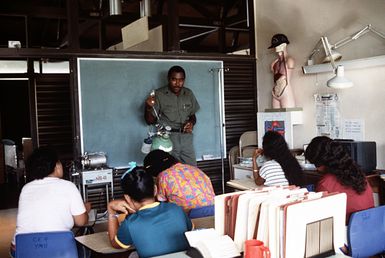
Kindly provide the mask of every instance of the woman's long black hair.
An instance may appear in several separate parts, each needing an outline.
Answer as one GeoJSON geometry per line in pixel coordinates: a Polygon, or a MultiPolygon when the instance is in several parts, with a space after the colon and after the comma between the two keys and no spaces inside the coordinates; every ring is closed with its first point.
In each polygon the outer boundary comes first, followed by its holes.
{"type": "Polygon", "coordinates": [[[353,159],[349,155],[345,150],[341,144],[328,138],[329,137],[322,136],[318,137],[315,137],[308,146],[305,153],[305,157],[308,161],[312,163],[317,167],[322,166],[322,165],[326,167],[326,172],[330,173],[335,175],[339,183],[345,186],[351,187],[359,194],[365,191],[367,185],[365,175],[361,169],[353,159]]]}
{"type": "Polygon", "coordinates": [[[303,186],[303,176],[302,169],[297,160],[291,153],[283,136],[277,132],[273,131],[267,131],[263,138],[263,152],[265,156],[274,160],[278,162],[282,168],[285,174],[285,176],[291,186],[292,185],[303,186]]]}
{"type": "Polygon", "coordinates": [[[126,194],[136,201],[139,202],[145,199],[152,198],[154,197],[155,191],[154,186],[154,182],[153,178],[151,174],[145,171],[143,167],[136,167],[124,174],[121,180],[121,186],[123,190],[124,194],[126,194]]]}
{"type": "Polygon", "coordinates": [[[179,162],[175,157],[168,153],[158,149],[154,150],[147,154],[144,160],[144,167],[146,171],[152,174],[152,176],[156,177],[163,171],[171,167],[177,163],[179,162]]]}

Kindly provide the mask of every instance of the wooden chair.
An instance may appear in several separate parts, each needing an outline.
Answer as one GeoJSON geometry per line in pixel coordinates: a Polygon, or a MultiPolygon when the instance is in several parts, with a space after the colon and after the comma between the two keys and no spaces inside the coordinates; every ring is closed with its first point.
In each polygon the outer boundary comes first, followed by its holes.
{"type": "Polygon", "coordinates": [[[233,146],[230,150],[228,154],[229,167],[230,173],[230,179],[233,179],[234,177],[234,170],[233,165],[239,163],[238,156],[239,158],[239,146],[233,146]]]}
{"type": "Polygon", "coordinates": [[[257,147],[257,131],[245,131],[240,137],[238,146],[233,146],[230,150],[228,154],[229,167],[230,171],[230,179],[234,179],[234,171],[233,166],[234,164],[238,164],[240,162],[239,158],[242,157],[252,157],[254,151],[257,147]]]}
{"type": "Polygon", "coordinates": [[[239,143],[239,157],[252,157],[254,149],[257,148],[258,144],[257,140],[258,134],[257,136],[257,131],[246,131],[240,136],[239,143]]]}

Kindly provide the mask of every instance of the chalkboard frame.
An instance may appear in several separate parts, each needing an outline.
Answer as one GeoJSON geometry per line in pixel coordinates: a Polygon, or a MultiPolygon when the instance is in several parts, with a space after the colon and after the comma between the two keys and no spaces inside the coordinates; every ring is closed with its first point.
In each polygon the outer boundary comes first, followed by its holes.
{"type": "MultiPolygon", "coordinates": [[[[158,59],[134,59],[112,58],[77,58],[78,74],[78,89],[80,140],[81,153],[106,152],[107,156],[107,164],[111,167],[117,168],[126,167],[129,161],[133,160],[141,164],[145,154],[139,153],[142,141],[147,136],[143,128],[148,128],[143,117],[144,101],[151,90],[167,84],[167,70],[173,65],[180,65],[186,69],[186,81],[185,86],[193,90],[202,108],[197,113],[198,122],[194,130],[194,143],[197,154],[197,160],[208,159],[224,159],[226,155],[226,141],[224,123],[224,105],[223,62],[218,60],[158,59]],[[115,159],[116,156],[121,155],[115,148],[120,149],[117,145],[112,151],[110,146],[99,148],[94,148],[101,136],[97,134],[91,142],[87,138],[92,137],[96,125],[110,128],[102,123],[109,120],[94,113],[93,109],[101,109],[102,102],[110,97],[109,94],[113,91],[103,92],[105,88],[102,84],[105,76],[111,77],[108,87],[120,80],[127,79],[120,69],[121,65],[127,65],[126,69],[138,69],[138,74],[143,73],[147,76],[139,77],[144,80],[152,77],[157,83],[150,86],[146,85],[146,94],[135,97],[135,101],[140,98],[140,104],[135,106],[135,120],[141,119],[138,131],[144,132],[141,136],[136,135],[134,140],[141,140],[135,144],[135,153],[129,157],[115,159]],[[202,99],[211,95],[200,90],[203,86],[197,86],[194,77],[198,82],[211,77],[211,83],[206,83],[213,88],[206,88],[213,91],[210,102],[213,107],[207,107],[202,99]],[[97,93],[99,89],[105,94],[97,97],[88,103],[83,97],[97,93]],[[161,68],[156,75],[152,72],[154,64],[161,68]],[[210,119],[203,119],[210,108],[214,110],[207,115],[215,116],[210,119]],[[202,141],[210,145],[213,149],[200,147],[202,141]],[[202,129],[204,124],[213,127],[209,130],[202,129]],[[87,117],[93,117],[95,121],[87,121],[87,117]],[[207,136],[206,132],[211,132],[211,137],[207,136]],[[213,146],[209,142],[215,138],[213,146]],[[205,153],[206,149],[210,151],[205,153]]],[[[116,101],[107,103],[110,105],[102,108],[108,115],[108,107],[120,102],[125,103],[130,96],[128,92],[122,91],[118,88],[116,101]]],[[[123,90],[135,83],[131,90],[144,89],[133,80],[127,85],[121,82],[123,90]]]]}

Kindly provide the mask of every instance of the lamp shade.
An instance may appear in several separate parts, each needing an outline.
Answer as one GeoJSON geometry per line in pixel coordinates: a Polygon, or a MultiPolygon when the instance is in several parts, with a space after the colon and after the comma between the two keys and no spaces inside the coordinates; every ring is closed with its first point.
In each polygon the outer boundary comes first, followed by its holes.
{"type": "Polygon", "coordinates": [[[342,89],[349,88],[353,86],[353,82],[344,77],[344,67],[340,65],[338,65],[336,71],[336,76],[331,79],[327,81],[327,86],[331,88],[340,89],[342,89]]]}
{"type": "Polygon", "coordinates": [[[342,56],[340,53],[334,50],[331,50],[330,55],[326,55],[324,59],[323,58],[322,62],[325,63],[331,62],[331,59],[334,59],[332,60],[337,61],[341,60],[342,56]]]}

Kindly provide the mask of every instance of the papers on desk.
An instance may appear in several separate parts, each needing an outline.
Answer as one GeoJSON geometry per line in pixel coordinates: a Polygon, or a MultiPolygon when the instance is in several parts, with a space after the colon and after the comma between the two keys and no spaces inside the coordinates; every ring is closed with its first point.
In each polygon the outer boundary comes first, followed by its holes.
{"type": "Polygon", "coordinates": [[[271,257],[284,258],[310,257],[322,254],[333,254],[339,251],[339,247],[343,246],[344,242],[346,203],[346,194],[342,193],[309,192],[304,188],[290,186],[288,187],[267,187],[215,196],[215,228],[218,234],[227,235],[232,238],[239,251],[243,251],[245,240],[254,239],[261,240],[270,249],[271,257]]]}
{"type": "Polygon", "coordinates": [[[252,157],[238,157],[239,161],[239,165],[246,167],[252,167],[252,157]]]}

